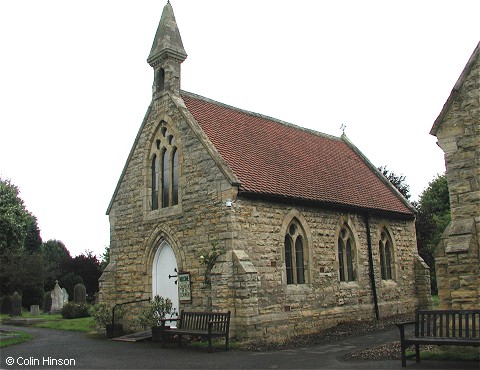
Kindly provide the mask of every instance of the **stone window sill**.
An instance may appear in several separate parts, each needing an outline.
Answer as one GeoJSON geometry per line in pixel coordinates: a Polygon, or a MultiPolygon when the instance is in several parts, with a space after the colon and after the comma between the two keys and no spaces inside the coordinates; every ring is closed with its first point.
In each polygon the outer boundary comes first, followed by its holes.
{"type": "Polygon", "coordinates": [[[182,214],[182,209],[181,202],[180,204],[173,206],[164,208],[160,208],[156,210],[151,210],[144,212],[144,219],[147,220],[166,218],[173,216],[182,214]]]}
{"type": "Polygon", "coordinates": [[[340,289],[354,289],[359,288],[359,286],[357,282],[355,281],[352,281],[348,282],[340,282],[340,289]]]}
{"type": "Polygon", "coordinates": [[[382,280],[381,283],[382,288],[393,288],[397,287],[397,282],[394,280],[388,279],[390,280],[382,280]]]}

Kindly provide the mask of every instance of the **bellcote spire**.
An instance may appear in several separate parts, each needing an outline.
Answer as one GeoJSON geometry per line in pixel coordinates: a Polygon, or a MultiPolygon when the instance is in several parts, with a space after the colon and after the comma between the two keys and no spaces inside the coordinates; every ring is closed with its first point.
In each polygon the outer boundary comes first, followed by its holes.
{"type": "Polygon", "coordinates": [[[172,57],[182,62],[186,59],[187,55],[183,45],[181,37],[176,22],[172,6],[168,0],[168,3],[164,6],[162,14],[147,62],[153,67],[166,57],[172,57]]]}

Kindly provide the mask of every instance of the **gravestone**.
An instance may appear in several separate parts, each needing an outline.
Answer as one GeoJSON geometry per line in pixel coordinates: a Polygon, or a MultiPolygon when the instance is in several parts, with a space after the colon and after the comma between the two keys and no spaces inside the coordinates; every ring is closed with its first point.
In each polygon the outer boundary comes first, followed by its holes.
{"type": "Polygon", "coordinates": [[[10,315],[13,316],[21,316],[22,312],[22,298],[19,294],[18,292],[14,292],[14,293],[12,296],[12,301],[10,315]]]}
{"type": "MultiPolygon", "coordinates": [[[[69,295],[66,289],[64,288],[62,288],[63,298],[63,304],[68,303],[69,297],[69,295]]],[[[62,306],[63,308],[63,305],[62,306]]]]}
{"type": "Polygon", "coordinates": [[[38,315],[40,314],[40,310],[39,305],[31,305],[30,308],[30,313],[33,315],[38,315]]]}
{"type": "Polygon", "coordinates": [[[51,306],[50,313],[56,313],[60,312],[63,306],[64,300],[63,302],[64,297],[63,292],[59,285],[58,284],[58,279],[52,292],[51,293],[52,304],[51,306]]]}
{"type": "Polygon", "coordinates": [[[80,284],[76,284],[74,288],[74,302],[77,303],[86,303],[86,289],[84,284],[78,283],[80,284]]]}
{"type": "Polygon", "coordinates": [[[46,292],[44,297],[43,312],[45,313],[49,313],[51,309],[52,304],[52,300],[51,293],[49,290],[48,292],[46,292]]]}

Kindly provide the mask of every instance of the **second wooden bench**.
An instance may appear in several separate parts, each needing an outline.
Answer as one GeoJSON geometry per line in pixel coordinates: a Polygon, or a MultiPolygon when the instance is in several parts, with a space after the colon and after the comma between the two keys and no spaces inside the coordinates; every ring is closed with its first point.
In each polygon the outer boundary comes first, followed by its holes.
{"type": "Polygon", "coordinates": [[[480,347],[480,310],[418,310],[414,321],[398,323],[396,324],[400,331],[401,347],[401,356],[402,366],[406,367],[406,359],[410,357],[415,357],[416,362],[420,362],[420,345],[452,345],[480,347]],[[405,327],[410,324],[415,324],[415,330],[413,335],[407,335],[405,331],[405,327]],[[415,353],[408,356],[406,354],[406,349],[411,345],[415,345],[415,353]]]}

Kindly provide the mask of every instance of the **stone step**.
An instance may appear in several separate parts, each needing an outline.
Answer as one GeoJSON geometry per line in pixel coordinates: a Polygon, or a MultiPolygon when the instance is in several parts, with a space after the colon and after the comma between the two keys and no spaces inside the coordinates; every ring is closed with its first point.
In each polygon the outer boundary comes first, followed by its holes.
{"type": "Polygon", "coordinates": [[[151,330],[147,330],[147,331],[136,333],[129,334],[119,337],[118,337],[111,339],[115,341],[130,342],[139,342],[144,341],[151,340],[152,336],[151,330]]]}

